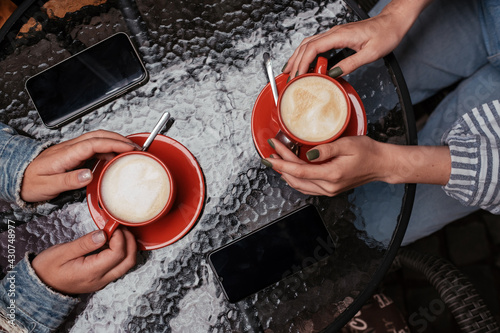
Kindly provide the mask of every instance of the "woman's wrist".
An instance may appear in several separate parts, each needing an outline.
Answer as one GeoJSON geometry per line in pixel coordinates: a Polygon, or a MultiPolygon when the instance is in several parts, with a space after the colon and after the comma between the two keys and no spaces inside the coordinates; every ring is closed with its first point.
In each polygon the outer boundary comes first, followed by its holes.
{"type": "Polygon", "coordinates": [[[383,152],[381,155],[381,162],[384,166],[380,175],[379,180],[392,184],[407,183],[419,183],[444,185],[448,182],[451,171],[451,158],[448,146],[408,146],[389,144],[384,144],[383,152]]]}
{"type": "Polygon", "coordinates": [[[394,0],[387,4],[378,16],[384,16],[391,21],[391,26],[397,27],[402,38],[406,34],[413,24],[417,19],[420,14],[433,0],[394,0]]]}

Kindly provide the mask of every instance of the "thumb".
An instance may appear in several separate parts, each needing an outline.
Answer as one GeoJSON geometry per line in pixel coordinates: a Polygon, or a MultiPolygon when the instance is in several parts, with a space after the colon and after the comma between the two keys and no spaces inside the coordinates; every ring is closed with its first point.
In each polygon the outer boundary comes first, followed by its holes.
{"type": "Polygon", "coordinates": [[[349,74],[361,66],[373,61],[377,60],[376,58],[367,56],[367,52],[363,52],[363,50],[358,52],[351,55],[340,61],[332,68],[328,71],[328,75],[335,78],[349,74]]]}
{"type": "Polygon", "coordinates": [[[65,254],[70,260],[76,258],[81,257],[101,248],[106,242],[106,236],[103,230],[98,230],[83,236],[71,242],[67,243],[65,250],[65,254]]]}
{"type": "Polygon", "coordinates": [[[320,162],[331,159],[331,158],[336,157],[340,153],[338,141],[333,142],[317,146],[307,151],[306,155],[309,161],[320,162]]]}

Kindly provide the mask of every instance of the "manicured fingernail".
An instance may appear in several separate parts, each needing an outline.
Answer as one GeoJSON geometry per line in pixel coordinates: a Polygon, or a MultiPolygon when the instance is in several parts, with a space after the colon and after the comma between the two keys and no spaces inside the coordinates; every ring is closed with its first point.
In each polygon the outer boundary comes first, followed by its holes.
{"type": "Polygon", "coordinates": [[[282,73],[284,71],[288,64],[288,62],[286,62],[281,71],[282,73]]]}
{"type": "Polygon", "coordinates": [[[106,241],[106,237],[104,231],[100,230],[95,232],[92,235],[92,239],[95,244],[101,244],[105,242],[106,241]]]}
{"type": "Polygon", "coordinates": [[[333,78],[335,78],[343,74],[343,72],[341,68],[337,66],[333,68],[328,71],[328,75],[333,78]]]}
{"type": "Polygon", "coordinates": [[[318,149],[312,149],[306,153],[307,158],[311,161],[317,159],[319,157],[320,153],[318,149]]]}
{"type": "Polygon", "coordinates": [[[274,149],[275,149],[275,146],[272,140],[273,139],[268,139],[267,141],[270,146],[274,149]]]}
{"type": "Polygon", "coordinates": [[[299,74],[299,71],[297,71],[295,75],[296,78],[299,74]]]}
{"type": "Polygon", "coordinates": [[[82,183],[86,182],[92,178],[92,174],[90,170],[88,169],[83,169],[85,170],[81,170],[78,174],[78,181],[82,183]]]}
{"type": "Polygon", "coordinates": [[[291,79],[291,75],[289,75],[287,80],[287,84],[291,79]]]}
{"type": "Polygon", "coordinates": [[[261,163],[265,166],[269,168],[272,168],[272,163],[265,159],[261,159],[261,163]]]}

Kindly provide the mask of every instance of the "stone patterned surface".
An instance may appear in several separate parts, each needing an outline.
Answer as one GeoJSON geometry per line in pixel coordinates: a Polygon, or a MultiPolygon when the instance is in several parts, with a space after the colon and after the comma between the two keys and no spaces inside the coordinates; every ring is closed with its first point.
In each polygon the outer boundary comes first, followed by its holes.
{"type": "MultiPolygon", "coordinates": [[[[21,132],[41,140],[62,141],[99,128],[115,131],[124,135],[151,130],[164,109],[169,110],[176,121],[167,134],[185,145],[196,157],[203,170],[207,187],[207,198],[203,213],[193,230],[172,246],[139,254],[139,264],[122,278],[83,300],[63,328],[63,332],[244,332],[251,331],[284,332],[323,328],[349,306],[371,279],[382,261],[387,243],[378,242],[364,228],[373,218],[357,205],[358,190],[330,198],[307,197],[286,186],[275,172],[263,168],[252,141],[250,121],[253,104],[267,80],[262,61],[263,52],[271,52],[276,74],[302,39],[334,25],[356,19],[343,2],[301,1],[209,1],[183,2],[140,0],[136,2],[112,0],[60,17],[49,18],[46,14],[34,12],[43,29],[33,30],[17,39],[10,34],[0,51],[0,71],[5,73],[0,79],[0,120],[21,132]],[[336,243],[336,253],[311,272],[294,276],[237,304],[228,304],[205,259],[208,252],[265,224],[306,203],[312,203],[319,208],[336,243]],[[134,40],[150,74],[149,83],[58,130],[49,130],[43,126],[24,89],[24,79],[118,31],[127,32],[134,40]]],[[[71,240],[95,229],[86,205],[84,193],[78,191],[38,207],[29,214],[7,203],[0,203],[0,217],[17,221],[17,249],[38,252],[54,244],[71,240]]],[[[382,61],[361,69],[347,79],[358,91],[366,108],[369,122],[369,135],[379,140],[405,144],[405,130],[397,92],[382,61]]],[[[404,187],[387,189],[399,202],[404,187]]],[[[393,221],[387,228],[393,228],[399,211],[386,211],[393,221]]],[[[0,264],[4,268],[6,255],[1,249],[0,264]]],[[[7,239],[4,232],[0,237],[2,244],[7,239]]]]}

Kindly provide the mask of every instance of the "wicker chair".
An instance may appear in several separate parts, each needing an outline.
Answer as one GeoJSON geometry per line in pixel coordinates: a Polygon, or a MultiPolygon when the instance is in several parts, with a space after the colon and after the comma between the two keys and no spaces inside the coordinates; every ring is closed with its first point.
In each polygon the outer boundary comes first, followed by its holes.
{"type": "Polygon", "coordinates": [[[403,248],[401,248],[393,264],[393,268],[405,267],[423,274],[427,280],[436,290],[456,321],[458,326],[462,332],[484,333],[489,332],[500,332],[500,325],[487,307],[484,301],[470,281],[459,269],[445,259],[403,248]]]}

